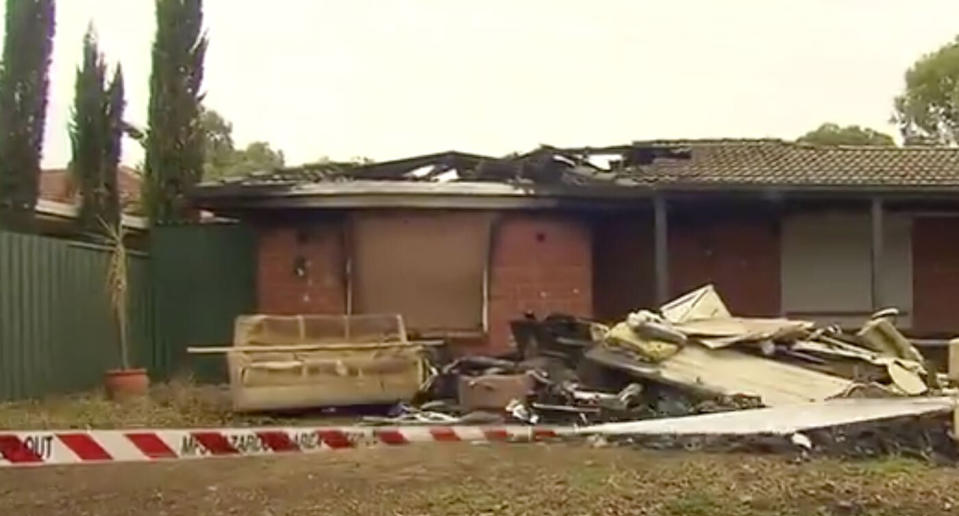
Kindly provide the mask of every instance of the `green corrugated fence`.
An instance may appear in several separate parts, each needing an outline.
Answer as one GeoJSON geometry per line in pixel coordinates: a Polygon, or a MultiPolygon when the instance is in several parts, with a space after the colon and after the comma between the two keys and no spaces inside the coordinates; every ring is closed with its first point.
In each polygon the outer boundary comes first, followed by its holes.
{"type": "Polygon", "coordinates": [[[246,226],[235,224],[198,224],[154,227],[150,240],[151,268],[155,308],[155,363],[159,372],[169,374],[184,370],[191,370],[199,380],[212,381],[226,380],[223,355],[186,356],[186,347],[227,345],[232,342],[233,325],[237,315],[253,311],[255,307],[255,239],[253,231],[246,226]]]}
{"type": "MultiPolygon", "coordinates": [[[[100,384],[104,370],[119,367],[119,344],[105,287],[109,250],[63,240],[0,231],[0,399],[17,399],[87,389],[100,384]]],[[[130,258],[131,354],[136,363],[149,367],[152,343],[152,324],[150,283],[148,279],[148,259],[140,254],[130,258]]]]}
{"type": "MultiPolygon", "coordinates": [[[[0,400],[35,398],[50,394],[81,391],[101,386],[103,371],[120,366],[118,340],[105,287],[109,249],[66,240],[0,231],[0,400]]],[[[149,242],[149,254],[133,252],[130,258],[130,339],[132,365],[148,368],[153,380],[162,380],[183,369],[195,369],[201,379],[222,380],[221,370],[184,357],[186,346],[230,343],[235,316],[254,309],[254,239],[250,229],[237,225],[187,225],[153,228],[149,242]]],[[[222,359],[207,362],[218,366],[222,359]]]]}

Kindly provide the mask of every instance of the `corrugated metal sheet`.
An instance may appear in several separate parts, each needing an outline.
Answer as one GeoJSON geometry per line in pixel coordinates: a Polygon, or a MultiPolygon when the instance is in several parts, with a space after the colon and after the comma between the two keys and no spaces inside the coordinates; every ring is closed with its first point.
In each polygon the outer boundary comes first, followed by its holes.
{"type": "Polygon", "coordinates": [[[186,348],[191,346],[230,345],[236,315],[253,312],[255,308],[255,233],[248,227],[235,224],[203,224],[162,226],[152,228],[150,251],[156,315],[154,358],[157,369],[165,374],[173,374],[183,370],[193,370],[201,380],[226,381],[226,370],[222,357],[187,357],[186,348]]]}
{"type": "MultiPolygon", "coordinates": [[[[0,231],[0,399],[15,399],[88,389],[99,385],[104,371],[119,366],[118,338],[110,312],[108,296],[104,288],[109,251],[64,240],[0,231]]],[[[152,311],[148,258],[139,254],[130,258],[131,289],[130,296],[132,357],[136,365],[153,368],[152,311]]]]}

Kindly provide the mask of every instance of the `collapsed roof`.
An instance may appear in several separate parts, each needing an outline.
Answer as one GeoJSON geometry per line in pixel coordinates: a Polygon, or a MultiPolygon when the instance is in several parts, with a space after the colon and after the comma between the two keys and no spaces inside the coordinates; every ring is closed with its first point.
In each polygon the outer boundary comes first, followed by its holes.
{"type": "Polygon", "coordinates": [[[935,147],[822,146],[771,139],[720,139],[712,140],[662,140],[640,141],[625,146],[562,148],[543,146],[529,153],[495,157],[452,151],[378,163],[325,163],[282,169],[200,186],[195,197],[201,201],[218,198],[280,195],[357,194],[361,184],[385,191],[426,194],[452,193],[465,194],[518,192],[536,196],[647,196],[653,191],[720,189],[729,190],[860,190],[959,191],[959,148],[935,147]]]}
{"type": "Polygon", "coordinates": [[[658,160],[688,160],[691,156],[689,147],[676,148],[669,146],[649,147],[635,145],[597,149],[566,149],[544,146],[527,153],[496,157],[452,151],[378,163],[361,164],[319,163],[252,174],[241,178],[228,179],[220,184],[258,185],[340,181],[401,181],[447,183],[454,182],[493,182],[527,184],[564,184],[581,185],[611,183],[630,185],[636,184],[634,167],[654,164],[658,160]]]}

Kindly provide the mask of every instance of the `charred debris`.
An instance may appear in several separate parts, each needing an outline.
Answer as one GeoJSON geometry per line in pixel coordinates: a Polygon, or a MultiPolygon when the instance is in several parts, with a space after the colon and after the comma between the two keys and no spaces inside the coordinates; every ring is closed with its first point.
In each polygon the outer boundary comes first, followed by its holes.
{"type": "Polygon", "coordinates": [[[538,185],[634,185],[641,181],[643,167],[657,162],[672,161],[689,161],[692,157],[692,149],[687,146],[645,142],[631,145],[594,148],[587,147],[566,149],[545,145],[527,153],[516,153],[502,157],[495,157],[452,151],[378,163],[372,162],[321,162],[297,167],[258,172],[240,179],[225,179],[226,184],[237,181],[247,184],[269,184],[273,185],[320,181],[327,182],[365,180],[445,183],[461,181],[482,182],[497,182],[532,187],[538,185]]]}
{"type": "Polygon", "coordinates": [[[517,351],[501,357],[469,356],[447,361],[433,359],[427,382],[411,402],[397,405],[390,416],[367,419],[368,424],[460,424],[510,422],[588,426],[603,423],[676,417],[766,407],[789,407],[846,398],[940,397],[958,392],[952,379],[932,369],[918,349],[895,327],[896,310],[883,310],[870,317],[855,334],[794,319],[738,317],[730,313],[713,286],[705,286],[655,309],[639,310],[611,326],[567,315],[553,314],[539,321],[529,313],[511,323],[517,351]]]}

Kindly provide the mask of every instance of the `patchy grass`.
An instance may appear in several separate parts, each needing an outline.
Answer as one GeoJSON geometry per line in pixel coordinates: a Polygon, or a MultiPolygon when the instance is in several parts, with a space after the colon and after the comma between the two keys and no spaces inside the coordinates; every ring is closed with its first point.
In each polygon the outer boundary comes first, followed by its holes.
{"type": "Polygon", "coordinates": [[[896,458],[854,463],[821,459],[798,465],[778,456],[665,452],[619,448],[592,450],[578,446],[552,445],[502,449],[498,452],[481,451],[460,452],[469,455],[496,454],[480,465],[472,464],[451,475],[441,484],[412,489],[395,514],[648,514],[678,516],[715,515],[745,516],[822,514],[827,515],[954,515],[957,508],[952,486],[959,478],[956,469],[931,467],[923,463],[896,458]]]}
{"type": "Polygon", "coordinates": [[[691,515],[752,516],[811,515],[945,516],[957,513],[959,470],[901,459],[855,462],[819,459],[797,464],[779,456],[650,451],[627,448],[595,448],[565,444],[486,445],[442,444],[355,450],[289,457],[183,461],[159,464],[129,464],[9,470],[0,469],[0,505],[11,514],[172,514],[195,515],[217,514],[290,515],[307,514],[470,515],[691,515]]]}
{"type": "MultiPolygon", "coordinates": [[[[283,514],[496,515],[713,515],[743,516],[810,515],[944,516],[959,513],[959,470],[899,457],[862,461],[819,459],[798,463],[785,456],[641,450],[629,447],[591,448],[583,444],[545,443],[521,445],[483,445],[449,444],[363,449],[298,456],[17,469],[0,467],[0,514],[185,514],[283,514]]],[[[154,386],[148,399],[124,403],[108,402],[100,392],[0,405],[0,429],[302,425],[340,424],[345,420],[325,414],[270,415],[240,415],[230,412],[228,392],[221,386],[205,386],[184,379],[154,386]]]]}
{"type": "Polygon", "coordinates": [[[284,414],[236,414],[231,411],[229,393],[225,386],[199,385],[187,377],[152,386],[149,397],[143,399],[115,402],[107,399],[101,390],[73,395],[52,396],[45,399],[0,403],[0,429],[89,429],[130,428],[178,428],[197,427],[332,424],[342,423],[350,418],[333,416],[324,413],[284,414]]]}
{"type": "Polygon", "coordinates": [[[13,429],[95,428],[199,426],[216,425],[232,421],[225,392],[217,386],[199,386],[186,378],[152,386],[149,398],[125,401],[121,403],[108,400],[100,390],[71,395],[51,396],[41,400],[28,400],[0,404],[0,428],[13,429]]]}

